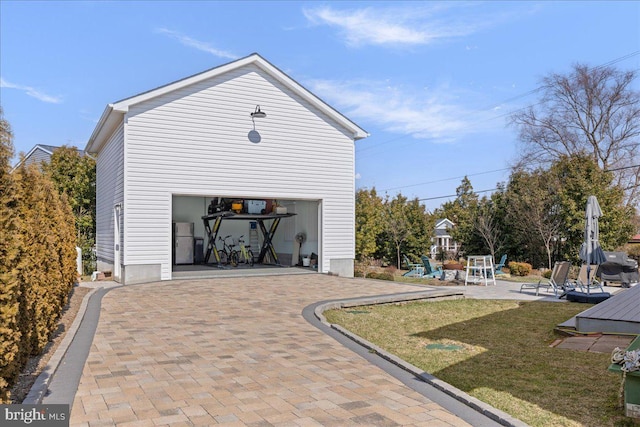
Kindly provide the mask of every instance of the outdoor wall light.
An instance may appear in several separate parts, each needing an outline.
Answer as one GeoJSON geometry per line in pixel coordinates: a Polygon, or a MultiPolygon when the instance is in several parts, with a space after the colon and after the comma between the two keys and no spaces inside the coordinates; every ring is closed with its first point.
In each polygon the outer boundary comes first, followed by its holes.
{"type": "Polygon", "coordinates": [[[252,119],[259,118],[264,118],[266,117],[266,113],[262,112],[259,105],[256,105],[255,111],[250,114],[250,117],[251,115],[252,119]]]}

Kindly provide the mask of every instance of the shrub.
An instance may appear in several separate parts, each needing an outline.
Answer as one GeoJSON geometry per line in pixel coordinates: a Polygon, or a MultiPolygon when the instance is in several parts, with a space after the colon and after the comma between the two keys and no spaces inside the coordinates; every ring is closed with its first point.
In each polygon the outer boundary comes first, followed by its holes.
{"type": "Polygon", "coordinates": [[[393,276],[395,275],[398,270],[396,267],[397,266],[389,266],[385,268],[384,271],[391,274],[393,276]]]}
{"type": "Polygon", "coordinates": [[[8,403],[10,399],[9,391],[30,356],[37,355],[43,350],[57,326],[58,321],[76,279],[76,259],[74,218],[66,198],[58,194],[51,181],[42,175],[36,165],[23,166],[9,175],[6,165],[6,154],[11,152],[12,144],[3,137],[0,146],[0,275],[0,403],[8,403]]]}
{"type": "Polygon", "coordinates": [[[11,172],[10,160],[13,155],[12,134],[8,123],[2,116],[2,110],[0,106],[0,403],[9,403],[9,391],[11,381],[20,373],[21,365],[17,359],[20,341],[20,332],[18,327],[19,317],[19,284],[15,274],[15,269],[19,260],[20,236],[21,222],[16,208],[18,201],[15,179],[11,172]]]}
{"type": "Polygon", "coordinates": [[[366,277],[368,278],[382,280],[394,281],[394,275],[390,273],[385,271],[385,272],[378,273],[374,272],[375,273],[371,273],[366,277]]]}
{"type": "Polygon", "coordinates": [[[532,265],[528,263],[520,262],[510,262],[509,265],[510,274],[516,276],[526,276],[530,274],[532,270],[532,265]]]}

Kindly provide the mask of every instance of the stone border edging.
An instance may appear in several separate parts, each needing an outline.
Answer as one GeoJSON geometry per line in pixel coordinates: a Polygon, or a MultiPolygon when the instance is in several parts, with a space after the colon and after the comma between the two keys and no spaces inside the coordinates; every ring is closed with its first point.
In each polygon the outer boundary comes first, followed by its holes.
{"type": "Polygon", "coordinates": [[[90,297],[103,287],[99,287],[91,290],[84,296],[75,318],[65,336],[43,370],[37,378],[26,397],[21,404],[41,404],[48,390],[50,380],[52,379],[71,344],[84,318],[90,297]]]}
{"type": "Polygon", "coordinates": [[[465,297],[462,292],[441,291],[430,291],[428,292],[417,292],[341,300],[323,303],[315,307],[314,314],[318,320],[326,326],[342,334],[353,341],[391,363],[412,374],[418,378],[502,425],[509,427],[529,427],[526,423],[488,404],[445,382],[388,352],[374,344],[338,325],[329,323],[322,313],[328,310],[369,305],[406,302],[438,298],[456,299],[465,297]]]}

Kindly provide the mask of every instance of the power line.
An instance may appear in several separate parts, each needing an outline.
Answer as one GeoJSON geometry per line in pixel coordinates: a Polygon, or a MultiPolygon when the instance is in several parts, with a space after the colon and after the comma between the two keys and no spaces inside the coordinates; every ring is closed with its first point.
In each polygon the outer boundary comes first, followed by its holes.
{"type": "MultiPolygon", "coordinates": [[[[457,193],[452,195],[440,196],[425,198],[421,198],[417,201],[424,201],[442,199],[453,197],[458,197],[457,193]]],[[[640,167],[640,164],[636,165],[622,167],[611,169],[607,169],[603,171],[609,172],[621,170],[640,167]]],[[[472,192],[477,194],[482,193],[499,190],[497,187],[492,189],[474,191],[472,192]]],[[[626,188],[624,190],[635,188],[640,186],[640,185],[633,185],[626,188]]],[[[506,170],[511,168],[504,168],[506,169],[495,170],[500,171],[506,170]]],[[[466,176],[472,176],[471,174],[466,176]]],[[[437,180],[432,182],[438,182],[437,180]]],[[[454,179],[453,177],[449,179],[454,179]]],[[[402,188],[401,186],[397,188],[402,188]]]]}
{"type": "Polygon", "coordinates": [[[468,174],[461,176],[446,178],[420,183],[403,186],[388,188],[380,191],[388,191],[397,189],[406,188],[424,185],[447,181],[453,180],[460,179],[467,177],[480,175],[504,171],[512,169],[510,167],[506,168],[480,172],[472,174],[468,174]]]}
{"type": "MultiPolygon", "coordinates": [[[[477,109],[470,112],[461,118],[468,117],[477,113],[494,109],[503,104],[527,97],[540,91],[544,86],[540,86],[529,91],[504,100],[486,107],[477,109]]],[[[595,69],[603,68],[628,59],[640,54],[640,50],[638,50],[614,59],[603,64],[593,67],[595,69]]],[[[404,135],[387,140],[374,145],[364,147],[360,152],[370,150],[381,146],[407,137],[411,137],[413,135],[404,135]]],[[[518,111],[524,110],[529,107],[524,107],[489,118],[481,119],[472,123],[477,123],[494,120],[508,116],[518,111]]],[[[533,106],[541,104],[539,102],[533,106]]]]}
{"type": "MultiPolygon", "coordinates": [[[[423,198],[417,200],[419,201],[424,201],[440,199],[448,198],[453,197],[457,197],[458,195],[456,194],[452,194],[454,195],[440,196],[433,197],[427,198],[423,198]]],[[[491,189],[474,191],[472,192],[478,194],[483,193],[497,190],[499,188],[495,188],[491,189]]]]}

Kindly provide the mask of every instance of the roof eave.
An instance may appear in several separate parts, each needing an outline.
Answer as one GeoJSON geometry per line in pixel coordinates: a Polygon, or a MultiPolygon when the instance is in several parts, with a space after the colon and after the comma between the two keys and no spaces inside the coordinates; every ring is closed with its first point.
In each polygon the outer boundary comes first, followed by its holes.
{"type": "Polygon", "coordinates": [[[97,154],[113,131],[116,126],[120,123],[126,110],[120,110],[115,108],[114,104],[108,104],[104,111],[95,128],[84,149],[85,153],[97,154]]]}

